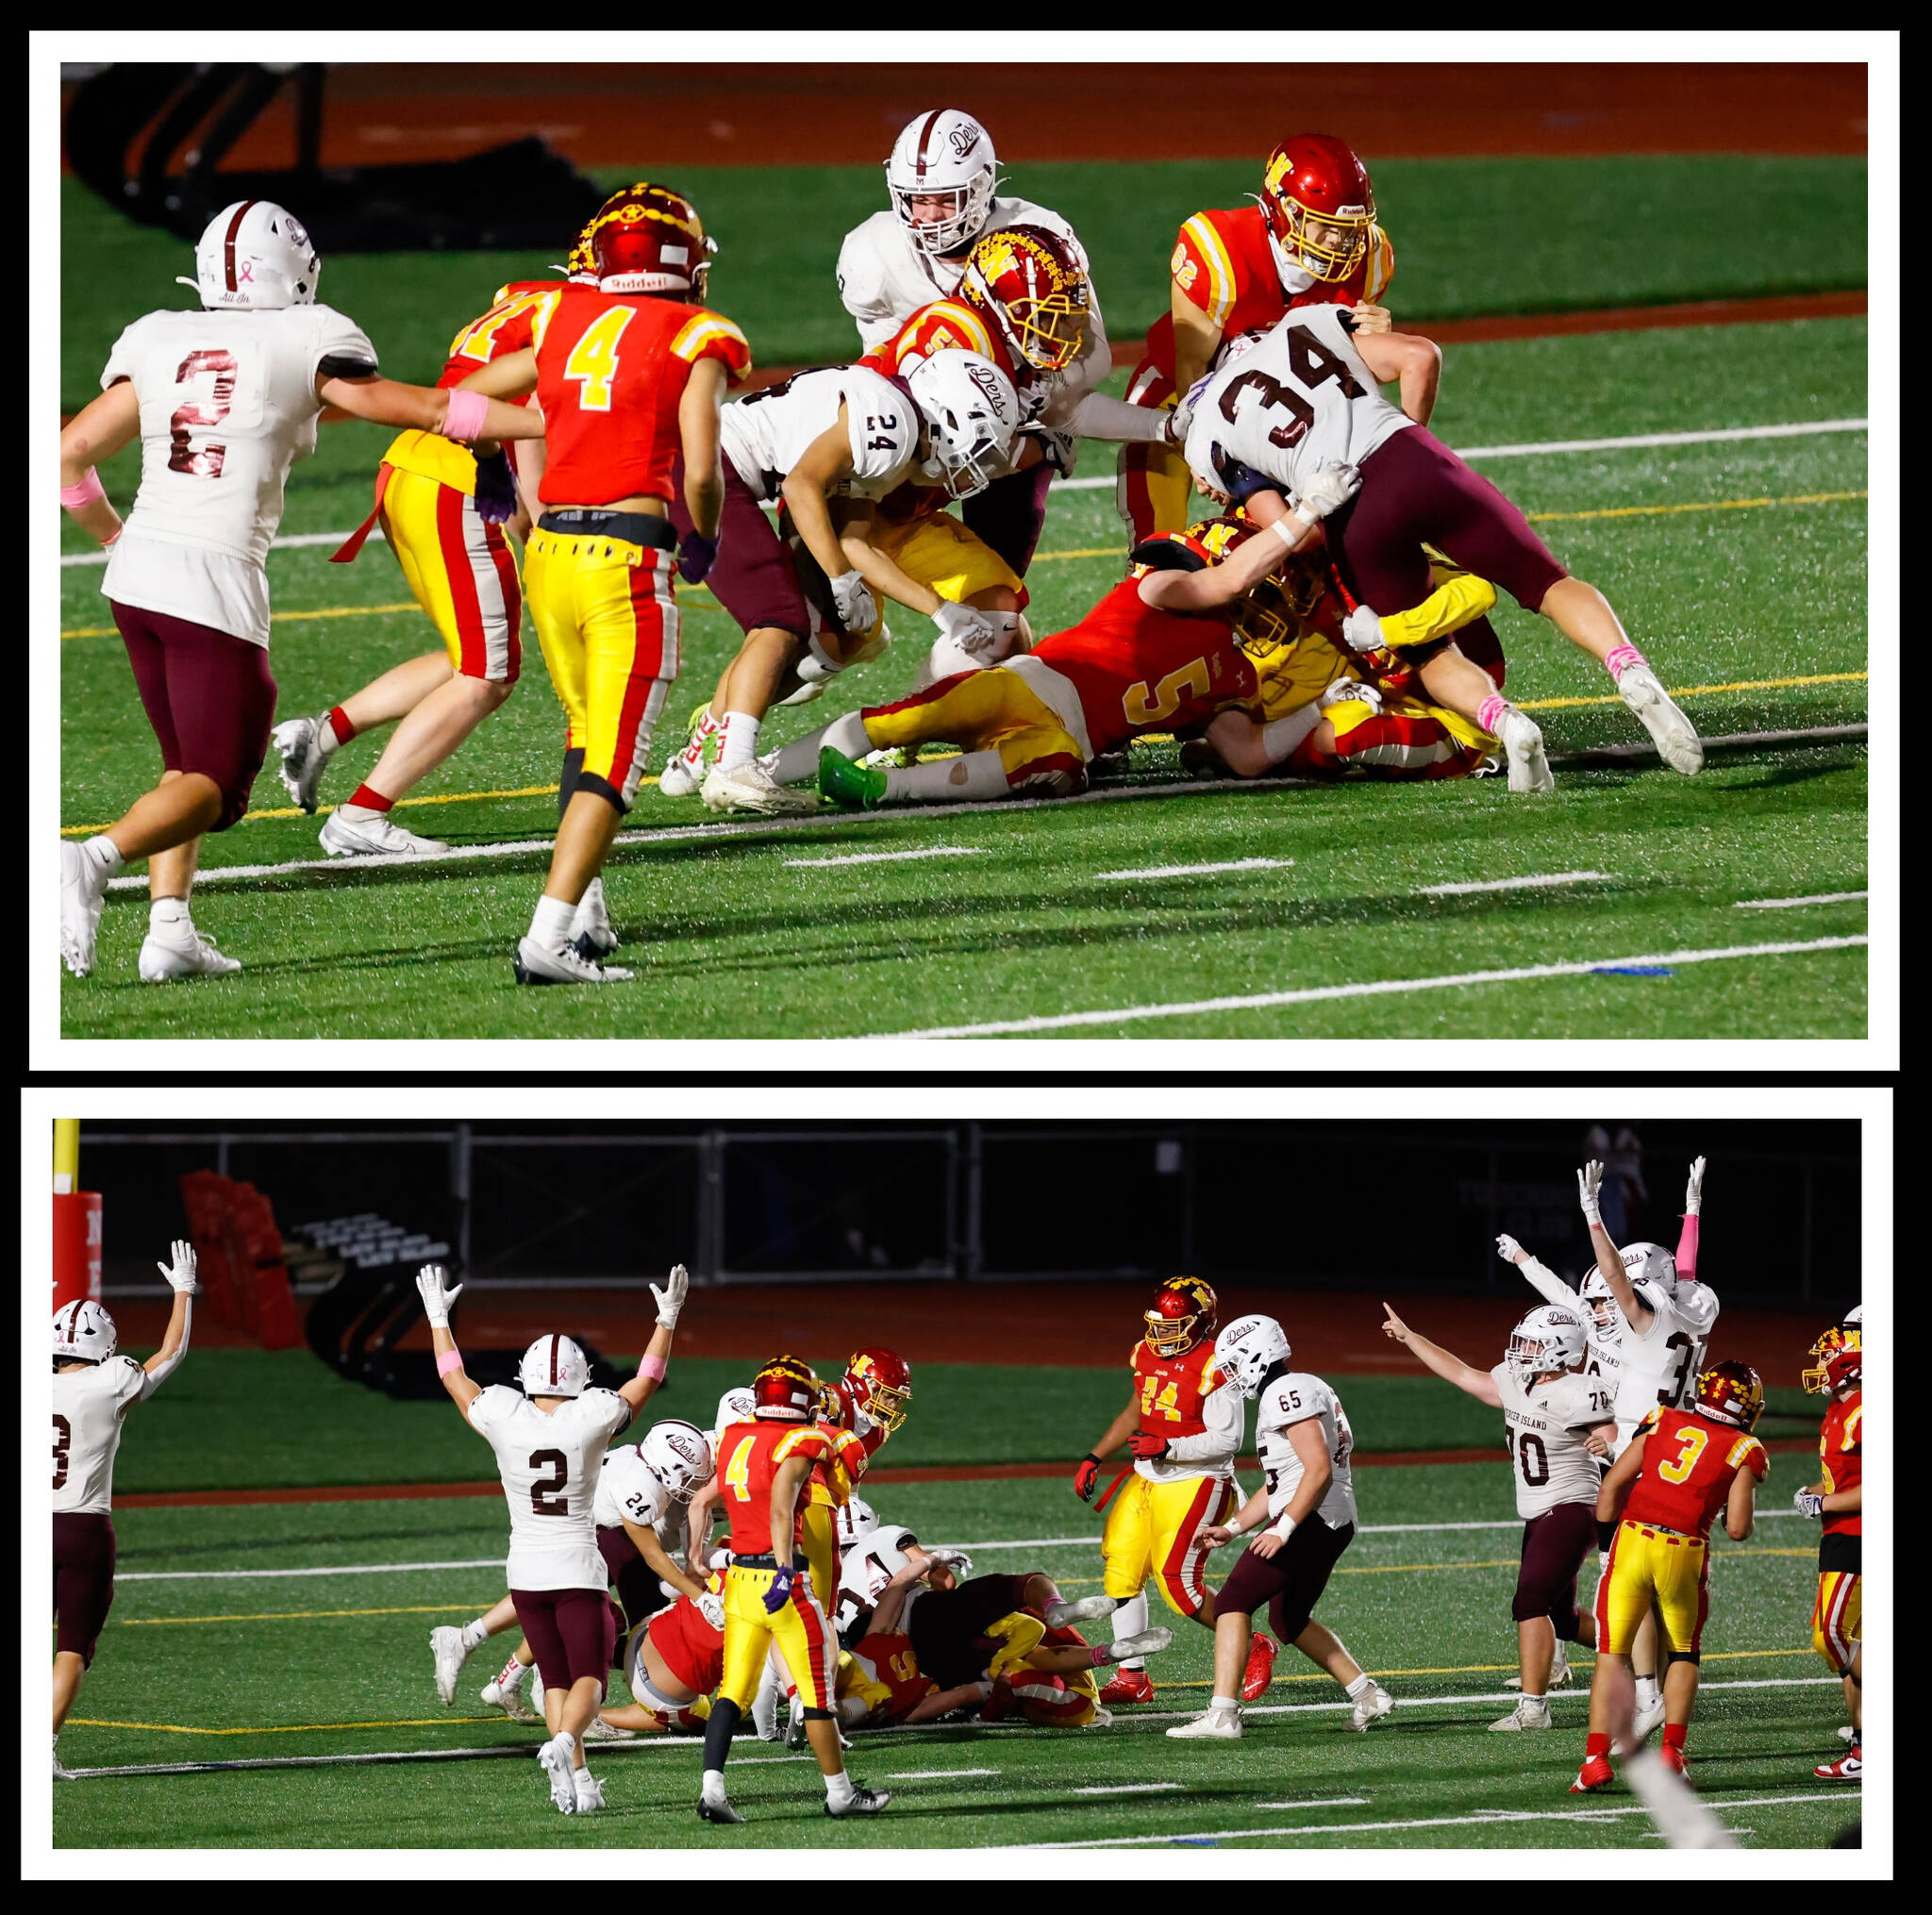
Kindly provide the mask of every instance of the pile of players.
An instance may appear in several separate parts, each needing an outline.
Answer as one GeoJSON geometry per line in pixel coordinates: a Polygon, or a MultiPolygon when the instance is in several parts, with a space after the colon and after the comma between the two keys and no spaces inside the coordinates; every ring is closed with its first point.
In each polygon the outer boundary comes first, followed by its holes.
{"type": "Polygon", "coordinates": [[[77,975],[91,969],[105,884],[129,860],[148,858],[152,920],[138,969],[150,981],[239,969],[195,931],[186,906],[200,836],[239,820],[271,739],[266,556],[291,463],[310,451],[325,409],[404,426],[376,474],[375,507],[342,562],[377,522],[443,644],[274,733],[290,794],[312,812],[331,755],[362,731],[396,723],[377,764],[321,827],[330,855],[435,855],[449,848],[397,825],[391,808],[513,691],[525,592],[566,722],[556,853],[514,964],[520,983],[623,982],[601,870],[637,793],[681,652],[675,581],[706,582],[742,629],[742,643],[659,778],[660,792],[758,812],[1074,793],[1138,736],[1175,733],[1195,770],[1440,778],[1507,766],[1512,791],[1553,784],[1540,731],[1502,692],[1506,665],[1486,616],[1500,585],[1600,662],[1673,767],[1694,773],[1702,747],[1600,592],[1568,574],[1512,505],[1426,430],[1441,372],[1434,344],[1392,330],[1382,305],[1395,258],[1360,158],[1330,135],[1294,136],[1271,154],[1255,208],[1204,210],[1184,224],[1171,261],[1171,308],[1120,401],[1096,390],[1113,363],[1085,249],[1064,218],[1001,191],[991,138],[971,115],[944,108],[908,124],[886,166],[891,205],[847,234],[836,273],[863,356],[723,403],[751,369],[743,332],[706,304],[713,239],[689,198],[652,182],[616,192],[576,238],[565,279],[511,283],[456,338],[435,390],[379,378],[375,348],[351,322],[314,302],[321,262],[298,220],[269,202],[237,202],[208,226],[196,256],[202,312],[150,313],[122,335],[95,400],[62,429],[62,504],[112,551],[104,582],[164,758],[162,782],[110,827],[62,850],[62,957],[77,975]],[[1069,629],[1034,640],[1025,588],[1054,475],[1071,474],[1081,438],[1119,441],[1130,574],[1069,629]],[[889,600],[938,628],[906,696],[862,708],[774,754],[757,749],[771,706],[811,700],[833,675],[879,656],[889,600]],[[93,467],[140,433],[143,479],[125,532],[93,467]],[[1221,505],[1221,517],[1189,525],[1189,481],[1221,505]],[[959,755],[920,764],[931,741],[959,755]]]}

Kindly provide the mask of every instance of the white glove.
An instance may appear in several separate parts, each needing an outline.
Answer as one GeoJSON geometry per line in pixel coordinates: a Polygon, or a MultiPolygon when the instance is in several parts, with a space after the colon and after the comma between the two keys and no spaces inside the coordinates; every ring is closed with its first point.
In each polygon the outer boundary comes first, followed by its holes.
{"type": "Polygon", "coordinates": [[[663,1287],[654,1284],[649,1285],[657,1308],[658,1325],[668,1329],[674,1328],[688,1293],[689,1274],[686,1267],[680,1263],[673,1267],[663,1287]]]}
{"type": "Polygon", "coordinates": [[[158,1263],[158,1268],[174,1291],[191,1296],[198,1292],[196,1254],[192,1242],[176,1240],[172,1242],[172,1265],[158,1263]]]}
{"type": "Polygon", "coordinates": [[[935,1548],[927,1553],[931,1561],[945,1563],[953,1570],[957,1579],[962,1582],[970,1578],[973,1565],[971,1557],[963,1551],[954,1548],[935,1548]]]}
{"type": "Polygon", "coordinates": [[[1700,1156],[1692,1163],[1690,1170],[1686,1197],[1686,1215],[1698,1216],[1701,1210],[1701,1189],[1707,1159],[1700,1156]]]}
{"type": "Polygon", "coordinates": [[[829,580],[836,613],[848,633],[862,634],[869,630],[878,620],[877,607],[859,572],[855,569],[829,580]]]}
{"type": "Polygon", "coordinates": [[[721,1632],[724,1625],[724,1611],[722,1597],[715,1592],[708,1590],[696,1599],[696,1606],[708,1624],[721,1632]]]}
{"type": "Polygon", "coordinates": [[[453,1290],[445,1289],[446,1272],[440,1264],[426,1264],[420,1269],[416,1281],[427,1320],[432,1328],[447,1329],[450,1310],[463,1287],[459,1285],[453,1290]]]}
{"type": "Polygon", "coordinates": [[[1587,1222],[1593,1226],[1601,1226],[1599,1197],[1604,1167],[1600,1161],[1591,1160],[1577,1173],[1580,1204],[1587,1222]]]}
{"type": "Polygon", "coordinates": [[[1358,469],[1350,464],[1339,463],[1319,467],[1302,487],[1294,503],[1301,515],[1312,521],[1324,518],[1351,499],[1359,489],[1362,481],[1358,469]]]}
{"type": "Polygon", "coordinates": [[[1824,1498],[1822,1494],[1808,1490],[1800,1489],[1794,1495],[1793,1504],[1794,1509],[1803,1516],[1813,1519],[1822,1519],[1824,1498]]]}
{"type": "Polygon", "coordinates": [[[993,649],[1000,635],[999,628],[977,608],[961,604],[942,601],[932,618],[943,637],[973,657],[984,657],[993,649]]]}
{"type": "Polygon", "coordinates": [[[1378,712],[1382,709],[1383,695],[1379,688],[1371,682],[1340,677],[1324,690],[1317,699],[1317,708],[1324,710],[1334,705],[1349,702],[1359,702],[1368,705],[1372,710],[1378,712]]]}
{"type": "Polygon", "coordinates": [[[1384,648],[1385,641],[1379,614],[1367,605],[1359,605],[1342,621],[1342,635],[1349,646],[1358,654],[1369,654],[1384,648]]]}
{"type": "Polygon", "coordinates": [[[1496,1245],[1499,1256],[1505,1260],[1513,1264],[1520,1264],[1525,1260],[1525,1255],[1517,1240],[1506,1233],[1498,1236],[1496,1245]]]}

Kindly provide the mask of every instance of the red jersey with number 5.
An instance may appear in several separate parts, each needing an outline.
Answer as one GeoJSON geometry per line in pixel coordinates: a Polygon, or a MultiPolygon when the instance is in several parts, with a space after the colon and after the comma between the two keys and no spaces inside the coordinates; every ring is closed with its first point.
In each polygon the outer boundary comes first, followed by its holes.
{"type": "MultiPolygon", "coordinates": [[[[1834,1400],[1827,1408],[1821,1432],[1820,1452],[1825,1494],[1860,1489],[1861,1485],[1861,1454],[1862,1391],[1856,1390],[1843,1398],[1834,1400]]],[[[1861,1511],[1827,1513],[1823,1518],[1823,1533],[1861,1536],[1861,1511]]]]}
{"type": "MultiPolygon", "coordinates": [[[[780,1463],[800,1455],[815,1465],[833,1455],[832,1433],[817,1425],[766,1421],[731,1425],[720,1445],[716,1480],[730,1530],[729,1547],[733,1557],[774,1554],[770,1514],[773,1481],[780,1463]]],[[[794,1551],[801,1538],[804,1513],[808,1505],[809,1470],[799,1487],[794,1506],[792,1544],[794,1551]]]]}
{"type": "Polygon", "coordinates": [[[606,505],[632,495],[670,499],[673,465],[680,450],[677,408],[695,363],[711,357],[724,364],[727,387],[740,384],[750,367],[749,344],[734,323],[708,309],[643,294],[619,295],[566,285],[537,339],[538,397],[544,414],[547,458],[539,495],[547,504],[606,505]]]}
{"type": "Polygon", "coordinates": [[[1041,641],[1031,656],[1069,680],[1077,691],[1092,750],[1097,756],[1147,730],[1176,731],[1202,724],[1229,706],[1253,707],[1259,697],[1256,674],[1233,637],[1231,609],[1189,615],[1152,608],[1142,602],[1136,578],[1114,587],[1077,625],[1041,641]]]}
{"type": "Polygon", "coordinates": [[[1658,1407],[1645,1418],[1638,1430],[1645,1445],[1640,1474],[1623,1512],[1625,1521],[1651,1523],[1685,1535],[1707,1538],[1714,1519],[1724,1507],[1734,1477],[1746,1468],[1761,1482],[1768,1471],[1768,1456],[1760,1440],[1746,1432],[1690,1411],[1658,1407]]]}
{"type": "Polygon", "coordinates": [[[1135,1346],[1131,1364],[1139,1395],[1140,1428],[1170,1439],[1202,1434],[1207,1429],[1202,1402],[1224,1380],[1211,1342],[1171,1358],[1158,1356],[1143,1341],[1135,1346]]]}

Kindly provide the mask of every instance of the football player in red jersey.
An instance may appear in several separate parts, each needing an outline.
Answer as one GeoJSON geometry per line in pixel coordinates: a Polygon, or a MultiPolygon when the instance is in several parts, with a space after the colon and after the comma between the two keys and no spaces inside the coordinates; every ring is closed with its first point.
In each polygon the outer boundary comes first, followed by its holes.
{"type": "MultiPolygon", "coordinates": [[[[1164,409],[1217,364],[1226,341],[1274,325],[1295,305],[1334,303],[1352,304],[1362,331],[1387,330],[1390,319],[1378,303],[1393,275],[1393,248],[1376,221],[1374,193],[1366,169],[1348,144],[1329,135],[1299,135],[1277,145],[1264,169],[1264,191],[1252,208],[1199,211],[1182,225],[1171,261],[1171,310],[1149,330],[1145,354],[1126,387],[1129,404],[1164,409]]],[[[1121,452],[1118,506],[1135,542],[1186,522],[1189,481],[1185,461],[1166,443],[1128,443],[1121,452]]]]}
{"type": "Polygon", "coordinates": [[[515,961],[519,983],[608,983],[634,974],[597,961],[609,943],[588,955],[573,943],[580,903],[637,791],[662,702],[679,669],[680,625],[671,575],[698,583],[714,558],[724,496],[719,431],[723,392],[749,371],[750,348],[737,325],[703,306],[711,242],[691,202],[669,189],[648,184],[628,189],[599,214],[589,237],[598,285],[566,285],[535,345],[500,358],[461,382],[463,389],[513,397],[536,391],[544,417],[548,455],[539,495],[545,508],[526,550],[526,589],[548,668],[569,720],[562,817],[547,881],[515,961]],[[681,457],[690,525],[679,556],[670,510],[673,465],[681,457]]]}
{"type": "Polygon", "coordinates": [[[1814,1768],[1821,1779],[1857,1780],[1862,1778],[1861,1619],[1862,1436],[1862,1308],[1822,1335],[1809,1351],[1815,1362],[1802,1375],[1806,1391],[1830,1397],[1820,1434],[1820,1480],[1796,1493],[1795,1507],[1805,1516],[1822,1520],[1818,1588],[1812,1618],[1813,1644],[1843,1684],[1851,1728],[1851,1750],[1840,1759],[1814,1768]]]}
{"type": "Polygon", "coordinates": [[[1742,1542],[1754,1527],[1756,1488],[1769,1471],[1768,1454],[1751,1432],[1763,1407],[1763,1384],[1750,1365],[1726,1359],[1700,1374],[1690,1407],[1652,1409],[1606,1477],[1598,1492],[1596,1515],[1607,1552],[1595,1599],[1597,1660],[1585,1759],[1571,1792],[1594,1792],[1612,1781],[1607,1663],[1627,1663],[1639,1625],[1655,1609],[1665,1656],[1663,1761],[1680,1773],[1685,1766],[1685,1742],[1698,1685],[1702,1633],[1707,1612],[1708,1540],[1712,1523],[1722,1510],[1727,1535],[1742,1542]]]}

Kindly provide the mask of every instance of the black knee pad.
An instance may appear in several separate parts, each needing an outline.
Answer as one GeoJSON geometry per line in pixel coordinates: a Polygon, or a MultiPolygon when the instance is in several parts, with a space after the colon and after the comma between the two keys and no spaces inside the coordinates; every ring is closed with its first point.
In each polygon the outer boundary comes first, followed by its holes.
{"type": "Polygon", "coordinates": [[[1695,1666],[1701,1663],[1701,1651],[1681,1652],[1666,1649],[1664,1653],[1666,1667],[1681,1662],[1695,1666]]]}
{"type": "Polygon", "coordinates": [[[590,793],[604,799],[622,816],[625,815],[629,808],[618,791],[602,776],[592,773],[579,772],[575,786],[575,794],[590,793]]]}
{"type": "Polygon", "coordinates": [[[832,1721],[831,1711],[823,1708],[808,1707],[803,1710],[804,1721],[832,1721]]]}

